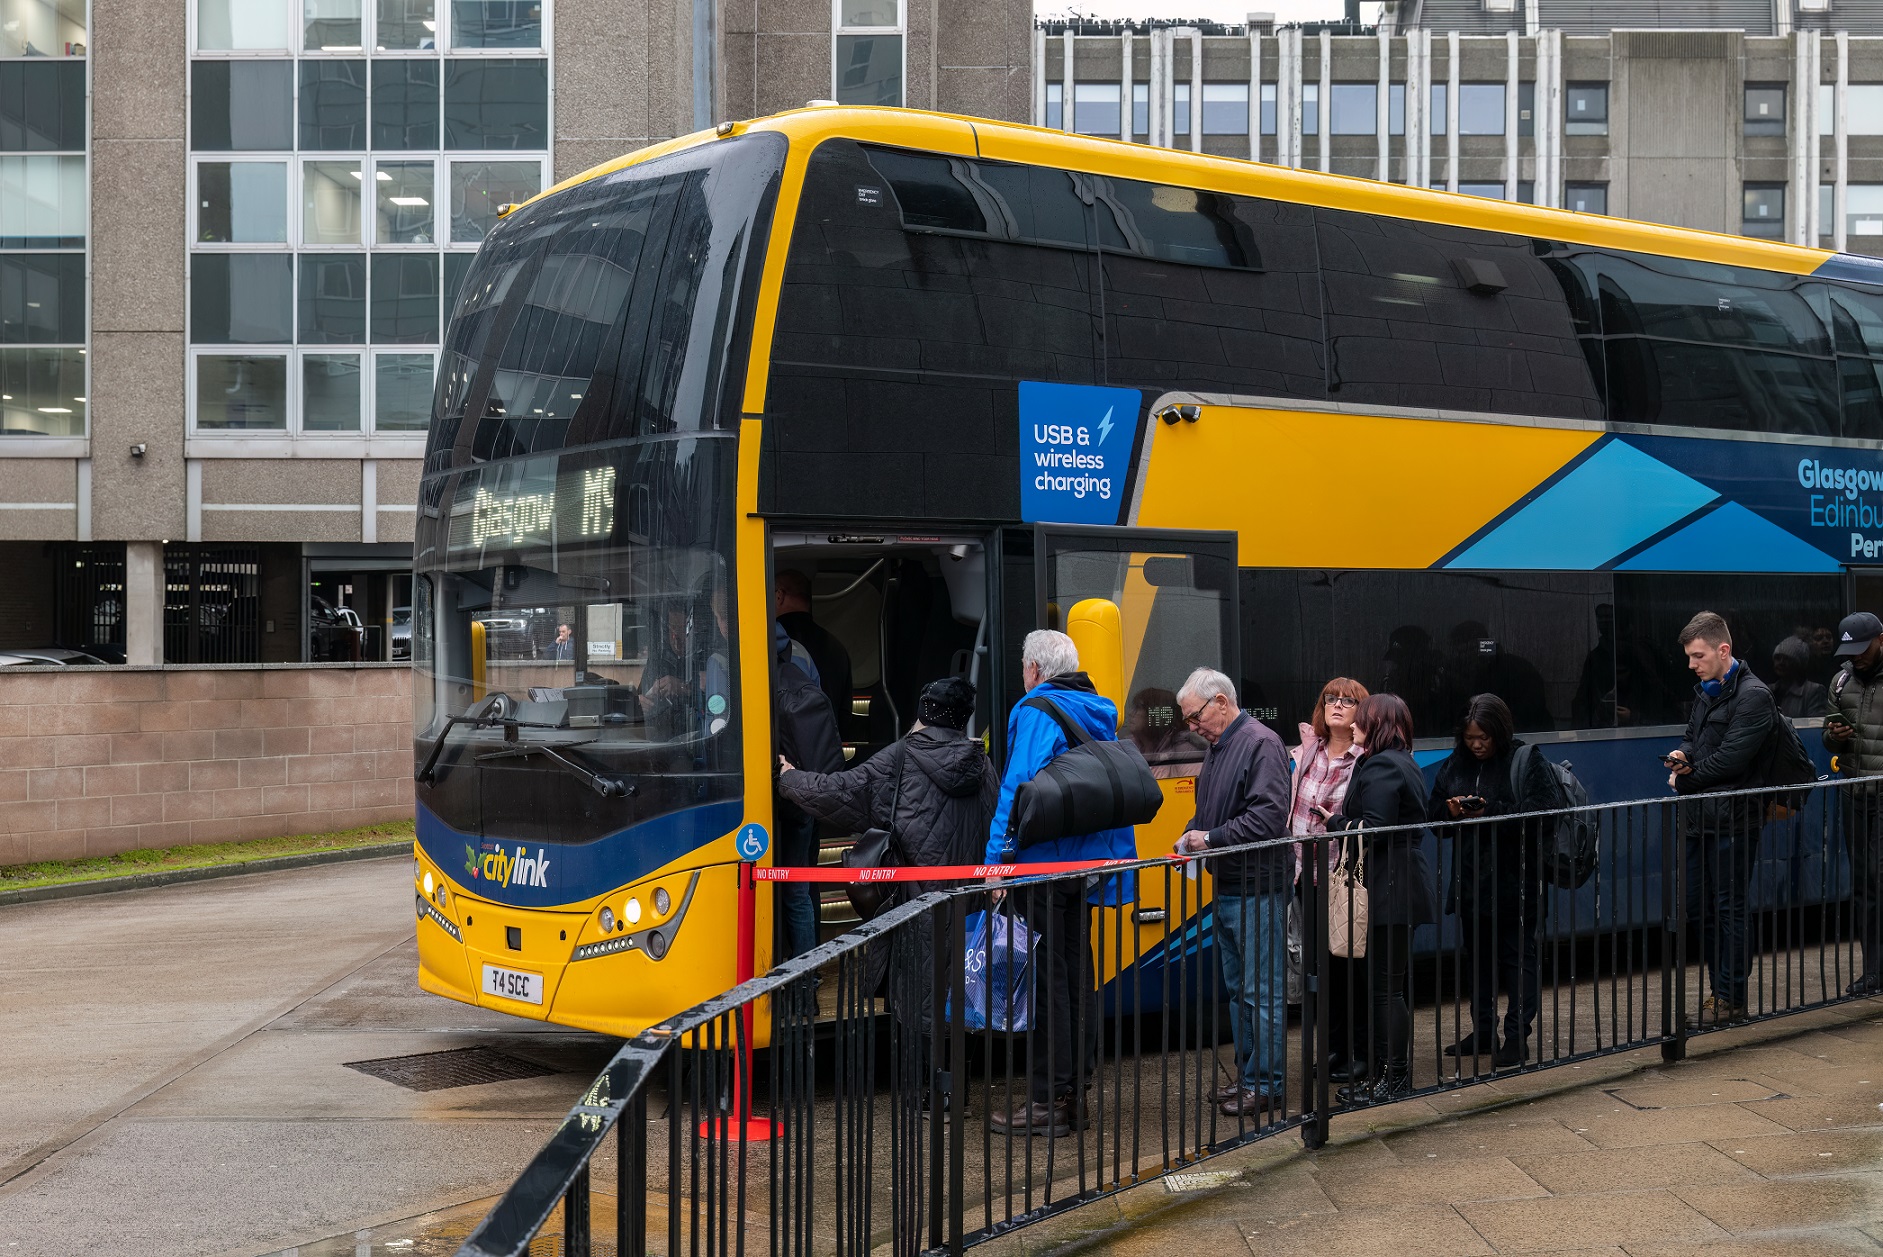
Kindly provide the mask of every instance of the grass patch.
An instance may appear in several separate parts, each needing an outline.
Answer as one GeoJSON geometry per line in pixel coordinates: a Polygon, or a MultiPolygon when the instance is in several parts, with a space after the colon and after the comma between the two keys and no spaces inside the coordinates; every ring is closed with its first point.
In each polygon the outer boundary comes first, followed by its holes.
{"type": "Polygon", "coordinates": [[[413,839],[415,826],[410,819],[328,833],[296,835],[234,842],[134,850],[110,856],[0,866],[0,891],[57,885],[176,870],[235,865],[261,859],[340,850],[413,839]]]}

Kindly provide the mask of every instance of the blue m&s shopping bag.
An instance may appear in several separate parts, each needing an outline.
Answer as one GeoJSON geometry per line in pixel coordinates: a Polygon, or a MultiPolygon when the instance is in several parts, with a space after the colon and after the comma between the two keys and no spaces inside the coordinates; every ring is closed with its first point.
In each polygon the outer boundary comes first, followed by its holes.
{"type": "Polygon", "coordinates": [[[1031,955],[1038,937],[1019,919],[997,912],[970,913],[965,923],[965,1029],[1022,1032],[1031,1028],[1032,967],[1031,955]]]}

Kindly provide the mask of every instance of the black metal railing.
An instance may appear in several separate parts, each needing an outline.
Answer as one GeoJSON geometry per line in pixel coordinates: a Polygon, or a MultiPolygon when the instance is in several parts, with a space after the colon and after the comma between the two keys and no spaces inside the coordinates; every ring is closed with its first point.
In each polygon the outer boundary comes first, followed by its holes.
{"type": "Polygon", "coordinates": [[[899,1257],[966,1246],[1289,1129],[1319,1147],[1334,1115],[1375,1104],[1651,1045],[1678,1060],[1692,1035],[1851,999],[1878,964],[1883,861],[1883,784],[1860,779],[1349,834],[990,885],[971,883],[931,891],[627,1042],[459,1252],[469,1257],[546,1252],[714,1257],[861,1257],[886,1244],[899,1257]],[[1333,885],[1365,844],[1369,929],[1341,931],[1333,885]],[[1587,823],[1597,857],[1588,869],[1558,872],[1556,829],[1567,819],[1587,823]],[[1330,951],[1342,933],[1366,939],[1364,957],[1330,951]],[[1287,991],[1300,987],[1299,1016],[1289,1016],[1287,991]]]}

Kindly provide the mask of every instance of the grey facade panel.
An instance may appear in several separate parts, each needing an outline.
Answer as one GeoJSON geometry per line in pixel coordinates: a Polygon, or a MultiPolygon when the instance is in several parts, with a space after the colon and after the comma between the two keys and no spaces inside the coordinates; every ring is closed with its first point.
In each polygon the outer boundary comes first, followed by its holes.
{"type": "Polygon", "coordinates": [[[1541,26],[1571,34],[1604,34],[1617,29],[1693,30],[1698,29],[1740,30],[1750,35],[1775,35],[1773,0],[1541,0],[1541,26]]]}

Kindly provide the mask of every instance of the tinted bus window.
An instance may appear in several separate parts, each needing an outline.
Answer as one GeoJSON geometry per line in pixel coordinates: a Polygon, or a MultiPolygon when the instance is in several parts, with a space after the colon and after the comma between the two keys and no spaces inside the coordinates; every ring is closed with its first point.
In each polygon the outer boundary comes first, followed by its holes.
{"type": "Polygon", "coordinates": [[[1325,396],[1320,289],[1314,263],[1313,210],[1285,203],[1120,180],[1095,180],[1101,215],[1108,382],[1157,390],[1170,388],[1245,395],[1319,399],[1325,396]],[[1112,223],[1118,228],[1115,238],[1102,230],[1112,223]]]}
{"type": "Polygon", "coordinates": [[[1712,608],[1725,616],[1734,635],[1735,654],[1771,685],[1784,687],[1825,684],[1833,671],[1834,627],[1842,611],[1841,577],[1658,573],[1485,573],[1244,569],[1241,575],[1242,665],[1238,694],[1292,743],[1326,680],[1351,676],[1376,692],[1394,692],[1408,701],[1419,737],[1450,738],[1471,696],[1488,691],[1504,699],[1522,732],[1679,725],[1689,715],[1695,683],[1675,639],[1696,612],[1712,608]]]}
{"type": "Polygon", "coordinates": [[[1609,417],[1612,421],[1820,435],[1836,435],[1839,402],[1836,372],[1825,327],[1792,277],[1676,259],[1583,251],[1575,261],[1596,289],[1604,350],[1609,417]]]}
{"type": "MultiPolygon", "coordinates": [[[[746,348],[740,326],[755,292],[750,270],[762,244],[763,214],[782,166],[783,143],[775,136],[751,136],[632,167],[533,203],[498,224],[458,288],[441,361],[432,450],[455,449],[460,459],[488,460],[655,433],[713,428],[727,421],[735,407],[746,348]]],[[[450,465],[433,455],[428,471],[450,465]]]]}
{"type": "Polygon", "coordinates": [[[1317,210],[1319,246],[1327,308],[1329,396],[1338,401],[1412,407],[1442,408],[1601,420],[1600,391],[1578,340],[1568,298],[1534,243],[1526,238],[1340,211],[1317,210]]]}
{"type": "Polygon", "coordinates": [[[1829,325],[1837,363],[1842,409],[1842,436],[1874,439],[1883,438],[1883,294],[1859,289],[1821,285],[1808,290],[1812,309],[1829,325]]]}

